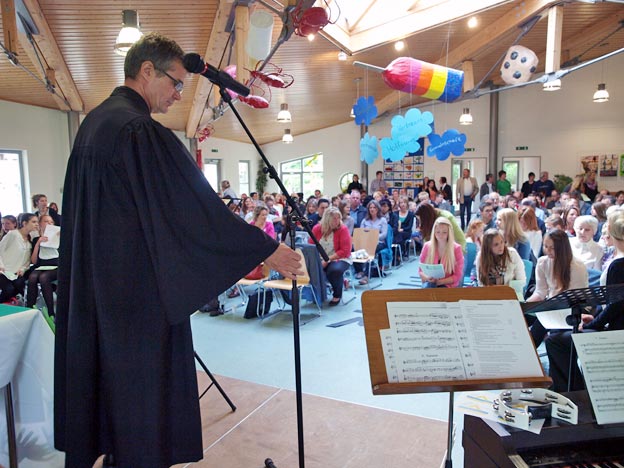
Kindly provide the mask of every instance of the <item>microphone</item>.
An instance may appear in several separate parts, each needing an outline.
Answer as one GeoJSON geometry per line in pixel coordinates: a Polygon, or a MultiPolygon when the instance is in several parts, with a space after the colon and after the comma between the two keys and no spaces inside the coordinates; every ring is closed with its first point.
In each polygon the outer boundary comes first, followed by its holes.
{"type": "Polygon", "coordinates": [[[268,458],[265,461],[265,468],[277,468],[275,464],[273,463],[272,459],[268,458]]]}
{"type": "Polygon", "coordinates": [[[230,90],[244,97],[248,96],[250,92],[249,88],[237,81],[224,71],[219,70],[215,67],[203,61],[199,54],[193,53],[186,53],[183,59],[183,65],[188,72],[196,74],[200,74],[216,85],[230,90]]]}

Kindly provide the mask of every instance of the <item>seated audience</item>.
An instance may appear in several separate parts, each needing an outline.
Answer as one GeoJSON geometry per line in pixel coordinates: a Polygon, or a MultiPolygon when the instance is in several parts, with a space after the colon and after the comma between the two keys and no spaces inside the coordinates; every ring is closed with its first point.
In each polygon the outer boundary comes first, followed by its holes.
{"type": "Polygon", "coordinates": [[[485,230],[485,223],[481,219],[477,218],[473,218],[470,222],[467,228],[465,235],[467,243],[475,243],[478,253],[480,250],[482,245],[482,241],[485,230]]]}
{"type": "Polygon", "coordinates": [[[348,228],[350,234],[352,236],[355,225],[355,221],[350,215],[350,206],[349,202],[345,200],[340,200],[338,206],[338,208],[342,215],[342,221],[344,225],[348,228]]]}
{"type": "Polygon", "coordinates": [[[424,288],[449,287],[458,287],[463,278],[464,262],[464,258],[461,246],[454,241],[453,227],[448,219],[439,216],[435,221],[433,226],[431,239],[424,244],[420,257],[421,264],[441,264],[444,269],[444,278],[436,278],[428,276],[419,267],[419,273],[424,288]]]}
{"type": "Polygon", "coordinates": [[[55,316],[53,292],[54,293],[53,284],[57,277],[58,258],[59,256],[58,249],[41,245],[41,244],[52,240],[45,236],[45,230],[48,225],[54,225],[54,221],[52,217],[48,215],[44,215],[39,218],[39,236],[32,240],[33,244],[31,257],[32,269],[28,276],[28,286],[26,302],[26,307],[31,308],[35,305],[38,294],[38,285],[40,286],[44,301],[46,305],[49,316],[55,316]]]}
{"type": "Polygon", "coordinates": [[[401,244],[404,252],[407,252],[407,243],[411,238],[414,221],[414,215],[410,210],[409,212],[408,200],[406,196],[401,196],[399,199],[399,210],[397,214],[398,218],[397,226],[394,232],[393,242],[397,244],[401,244]]]}
{"type": "Polygon", "coordinates": [[[33,208],[35,209],[34,214],[40,218],[44,215],[48,215],[52,217],[56,226],[61,226],[61,218],[56,210],[48,206],[47,196],[43,194],[37,194],[32,196],[32,200],[33,208]]]}
{"type": "Polygon", "coordinates": [[[596,202],[592,204],[590,213],[598,222],[596,233],[594,237],[594,241],[598,242],[602,233],[602,226],[606,223],[607,217],[606,213],[607,205],[601,202],[596,202]]]}
{"type": "Polygon", "coordinates": [[[531,247],[522,229],[516,212],[509,208],[502,208],[497,214],[496,223],[497,227],[502,233],[508,247],[512,247],[516,250],[522,259],[531,260],[531,247]]]}
{"type": "Polygon", "coordinates": [[[17,217],[10,215],[6,215],[1,218],[0,241],[9,231],[17,229],[17,217]]]}
{"type": "Polygon", "coordinates": [[[423,241],[427,241],[431,239],[432,231],[434,223],[440,217],[447,219],[452,225],[454,241],[460,244],[464,251],[466,242],[465,236],[456,219],[450,212],[438,209],[427,203],[421,203],[417,208],[415,212],[419,231],[418,231],[423,241]]]}
{"type": "MultiPolygon", "coordinates": [[[[559,392],[568,391],[568,379],[571,377],[571,383],[570,390],[575,391],[585,388],[582,375],[574,359],[571,376],[569,372],[572,332],[566,331],[559,334],[553,334],[547,338],[545,344],[549,359],[549,374],[553,380],[553,390],[559,392]]],[[[621,283],[624,276],[624,211],[619,211],[609,216],[608,223],[608,232],[617,252],[615,258],[608,268],[605,285],[612,285],[621,283]]],[[[588,314],[582,314],[579,329],[584,332],[593,331],[611,331],[624,329],[624,301],[604,305],[599,313],[594,317],[588,314]]]]}
{"type": "Polygon", "coordinates": [[[478,254],[475,263],[477,266],[479,286],[509,285],[511,281],[515,280],[526,281],[526,274],[523,261],[513,247],[507,247],[501,232],[495,229],[490,229],[484,233],[481,251],[478,254]]]}
{"type": "Polygon", "coordinates": [[[520,225],[530,245],[533,254],[537,259],[540,256],[542,247],[542,232],[538,225],[537,218],[532,207],[524,207],[524,210],[518,213],[520,225]]]}
{"type": "Polygon", "coordinates": [[[39,225],[37,216],[30,213],[21,213],[18,219],[18,229],[11,230],[4,236],[0,242],[0,303],[5,302],[19,294],[23,294],[26,280],[31,261],[31,253],[32,249],[30,233],[38,231],[39,225]]]}
{"type": "MultiPolygon", "coordinates": [[[[386,238],[388,233],[388,225],[385,217],[381,213],[381,209],[379,203],[374,200],[371,200],[366,207],[366,216],[362,221],[360,227],[366,229],[375,229],[379,231],[379,238],[375,253],[376,254],[387,247],[387,242],[386,238]]],[[[356,264],[355,268],[358,273],[356,274],[356,278],[360,278],[359,283],[362,284],[368,284],[368,277],[362,272],[363,266],[362,264],[356,264]]],[[[385,269],[390,265],[383,265],[381,269],[385,269]]]]}
{"type": "MultiPolygon", "coordinates": [[[[348,229],[342,222],[342,216],[338,208],[333,207],[326,209],[320,222],[311,230],[329,257],[329,262],[322,261],[322,266],[333,291],[333,297],[329,302],[330,307],[338,305],[342,296],[343,288],[343,273],[352,265],[351,254],[352,242],[348,229]]],[[[309,243],[313,243],[313,239],[309,239],[309,243]]]]}
{"type": "Polygon", "coordinates": [[[242,206],[240,211],[240,215],[245,221],[249,223],[253,217],[253,213],[256,206],[256,203],[252,197],[245,197],[242,202],[242,206]]]}
{"type": "Polygon", "coordinates": [[[556,214],[551,214],[545,221],[546,230],[549,231],[554,230],[552,229],[557,229],[561,230],[565,232],[565,224],[561,216],[560,216],[556,214]]]}
{"type": "Polygon", "coordinates": [[[277,238],[276,237],[274,226],[272,222],[268,220],[268,211],[267,207],[263,206],[257,206],[254,210],[252,219],[250,223],[263,230],[267,235],[273,239],[277,238]]]}

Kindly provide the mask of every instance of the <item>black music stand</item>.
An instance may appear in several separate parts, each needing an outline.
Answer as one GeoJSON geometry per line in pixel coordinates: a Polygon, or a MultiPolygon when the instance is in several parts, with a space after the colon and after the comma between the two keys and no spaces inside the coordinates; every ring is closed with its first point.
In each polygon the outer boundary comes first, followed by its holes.
{"type": "MultiPolygon", "coordinates": [[[[521,304],[524,313],[545,311],[571,308],[572,312],[566,319],[567,323],[572,326],[572,333],[578,333],[578,327],[581,322],[581,317],[582,311],[585,307],[612,304],[617,302],[624,301],[624,283],[613,285],[592,287],[580,289],[574,289],[565,291],[545,301],[533,303],[526,302],[521,304]]],[[[573,342],[571,339],[570,352],[570,358],[568,380],[568,393],[573,385],[573,367],[577,358],[573,342]]]]}
{"type": "Polygon", "coordinates": [[[220,385],[219,384],[197,353],[198,352],[194,351],[194,356],[197,361],[206,373],[210,379],[211,383],[202,393],[199,397],[200,400],[207,392],[214,385],[218,390],[231,408],[234,413],[237,409],[236,407],[220,385]]]}

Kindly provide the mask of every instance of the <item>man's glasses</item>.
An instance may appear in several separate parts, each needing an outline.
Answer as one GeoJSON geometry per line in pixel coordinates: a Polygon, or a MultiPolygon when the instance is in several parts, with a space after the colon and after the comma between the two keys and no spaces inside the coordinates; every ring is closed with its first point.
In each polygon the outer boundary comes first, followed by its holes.
{"type": "Polygon", "coordinates": [[[180,80],[178,80],[173,77],[164,70],[158,70],[160,71],[173,81],[175,90],[181,95],[183,91],[184,87],[184,82],[180,80]]]}

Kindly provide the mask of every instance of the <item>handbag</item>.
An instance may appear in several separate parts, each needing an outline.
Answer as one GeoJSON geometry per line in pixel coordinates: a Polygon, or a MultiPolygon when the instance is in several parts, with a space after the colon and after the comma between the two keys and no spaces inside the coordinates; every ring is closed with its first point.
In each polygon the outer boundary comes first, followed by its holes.
{"type": "Polygon", "coordinates": [[[259,280],[264,278],[263,266],[264,264],[262,263],[257,266],[250,272],[246,275],[244,277],[245,279],[252,280],[259,280]]]}

